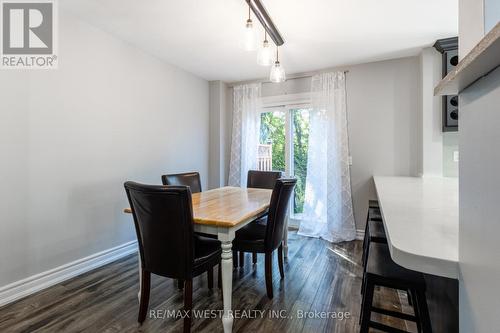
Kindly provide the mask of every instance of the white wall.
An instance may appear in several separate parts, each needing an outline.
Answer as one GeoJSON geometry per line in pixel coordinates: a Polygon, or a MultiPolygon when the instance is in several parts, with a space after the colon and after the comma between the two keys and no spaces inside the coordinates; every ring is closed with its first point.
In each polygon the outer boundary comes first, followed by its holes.
{"type": "Polygon", "coordinates": [[[205,187],[208,174],[208,137],[209,93],[208,82],[165,63],[81,21],[61,10],[59,36],[59,69],[50,71],[0,71],[0,177],[2,184],[0,188],[0,286],[32,275],[135,239],[131,218],[121,212],[127,204],[122,182],[129,180],[159,184],[161,173],[191,170],[200,170],[205,187]]]}
{"type": "Polygon", "coordinates": [[[496,0],[484,0],[484,28],[485,34],[489,32],[500,20],[500,1],[496,0]]]}
{"type": "Polygon", "coordinates": [[[458,160],[454,159],[454,154],[459,152],[459,132],[447,132],[443,134],[443,177],[458,177],[458,167],[459,165],[458,160]]]}
{"type": "Polygon", "coordinates": [[[479,42],[481,38],[489,32],[500,20],[500,1],[496,0],[459,0],[459,58],[461,59],[466,56],[469,51],[479,42]]]}
{"type": "Polygon", "coordinates": [[[460,300],[460,332],[496,332],[500,326],[500,317],[498,313],[500,302],[500,289],[498,285],[500,278],[500,245],[499,241],[500,229],[500,217],[498,208],[500,201],[500,114],[499,110],[500,100],[500,70],[498,69],[488,76],[480,80],[460,94],[459,100],[460,110],[459,124],[460,128],[460,186],[459,193],[460,223],[459,232],[460,300]]]}
{"type": "Polygon", "coordinates": [[[347,102],[349,126],[349,138],[353,164],[351,168],[351,176],[354,207],[357,229],[363,229],[366,217],[368,200],[376,198],[372,177],[374,175],[417,175],[419,152],[418,133],[419,97],[419,62],[417,57],[411,57],[350,67],[347,76],[347,102]]]}
{"type": "Polygon", "coordinates": [[[421,98],[420,127],[419,149],[421,150],[419,154],[420,162],[418,173],[425,176],[443,176],[443,143],[442,120],[442,96],[434,96],[434,88],[442,78],[442,56],[434,47],[429,47],[423,49],[420,55],[421,98]]]}
{"type": "Polygon", "coordinates": [[[479,41],[485,35],[484,24],[484,0],[459,0],[459,58],[463,59],[479,41]]]}
{"type": "MultiPolygon", "coordinates": [[[[353,158],[353,164],[351,168],[352,191],[357,229],[363,229],[366,218],[368,200],[376,198],[372,177],[374,174],[383,175],[417,175],[418,163],[418,115],[420,110],[419,98],[419,57],[411,57],[358,65],[338,70],[348,69],[347,80],[347,107],[349,126],[350,151],[353,158]]],[[[290,79],[282,84],[264,83],[262,89],[262,96],[269,96],[306,92],[310,91],[310,78],[290,79]]],[[[230,106],[227,114],[229,123],[232,110],[230,106]]],[[[232,96],[232,89],[228,88],[227,96],[232,96]]]]}
{"type": "Polygon", "coordinates": [[[224,186],[226,182],[225,179],[226,172],[225,167],[225,152],[227,151],[226,142],[229,143],[226,137],[227,133],[225,129],[227,120],[226,117],[226,95],[227,87],[225,83],[221,81],[210,81],[209,85],[210,95],[210,115],[209,119],[210,133],[210,145],[209,168],[209,188],[216,188],[224,186]]]}

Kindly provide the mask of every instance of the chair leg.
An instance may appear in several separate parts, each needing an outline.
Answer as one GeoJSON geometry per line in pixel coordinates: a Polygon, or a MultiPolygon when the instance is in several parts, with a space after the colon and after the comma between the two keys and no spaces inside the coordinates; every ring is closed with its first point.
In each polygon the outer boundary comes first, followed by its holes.
{"type": "Polygon", "coordinates": [[[257,253],[255,252],[253,253],[252,254],[252,262],[253,264],[257,264],[257,253]]]}
{"type": "Polygon", "coordinates": [[[207,272],[208,288],[209,289],[213,289],[213,267],[211,267],[207,272]]]}
{"type": "Polygon", "coordinates": [[[268,298],[272,299],[273,297],[272,275],[272,252],[270,253],[265,253],[265,271],[266,289],[268,298]]]}
{"type": "Polygon", "coordinates": [[[180,290],[182,290],[184,286],[184,280],[180,279],[177,280],[178,288],[180,290]]]}
{"type": "Polygon", "coordinates": [[[146,271],[142,268],[141,277],[141,288],[139,312],[138,318],[138,322],[141,324],[145,321],[149,302],[150,290],[150,281],[151,273],[146,271]]]}
{"type": "Polygon", "coordinates": [[[365,291],[363,297],[361,315],[361,324],[360,333],[368,333],[371,316],[371,310],[373,299],[374,290],[374,286],[372,282],[366,281],[365,284],[365,291]]]}
{"type": "Polygon", "coordinates": [[[233,261],[233,267],[236,268],[238,267],[238,254],[237,256],[238,252],[235,250],[233,250],[233,257],[232,255],[233,261]]]}
{"type": "Polygon", "coordinates": [[[219,263],[218,266],[218,287],[222,292],[222,274],[221,263],[219,263]]]}
{"type": "Polygon", "coordinates": [[[239,254],[239,266],[240,268],[244,266],[244,254],[246,254],[242,251],[240,251],[239,254]]]}
{"type": "Polygon", "coordinates": [[[429,314],[426,299],[425,292],[421,291],[416,291],[415,295],[412,295],[417,299],[413,299],[413,302],[417,304],[418,309],[418,313],[420,320],[423,333],[432,333],[432,331],[429,314]]]}
{"type": "Polygon", "coordinates": [[[278,253],[278,262],[279,270],[281,278],[282,279],[284,278],[284,274],[283,259],[283,245],[281,244],[278,248],[277,255],[278,253]]]}
{"type": "Polygon", "coordinates": [[[191,323],[192,301],[192,280],[187,280],[185,281],[184,292],[184,310],[185,310],[187,314],[185,318],[184,319],[184,330],[183,328],[184,333],[189,333],[191,330],[191,323]]]}

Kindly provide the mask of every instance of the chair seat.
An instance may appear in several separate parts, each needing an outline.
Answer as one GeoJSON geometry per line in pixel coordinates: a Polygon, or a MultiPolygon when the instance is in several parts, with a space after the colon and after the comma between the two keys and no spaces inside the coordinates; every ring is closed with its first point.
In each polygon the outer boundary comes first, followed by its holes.
{"type": "Polygon", "coordinates": [[[425,281],[422,273],[421,273],[407,269],[395,263],[391,258],[389,249],[386,244],[375,243],[371,243],[370,246],[368,260],[366,270],[366,274],[369,274],[371,277],[376,279],[378,284],[388,286],[390,287],[393,283],[398,283],[402,285],[410,285],[416,288],[425,289],[425,281]]]}
{"type": "Polygon", "coordinates": [[[247,225],[236,232],[235,238],[233,242],[233,250],[239,251],[250,252],[264,252],[264,242],[266,234],[267,221],[267,217],[263,217],[247,225]]]}
{"type": "Polygon", "coordinates": [[[370,220],[369,222],[368,220],[368,232],[370,237],[370,241],[381,243],[386,243],[387,239],[385,231],[383,224],[379,221],[370,220]]]}
{"type": "Polygon", "coordinates": [[[220,241],[210,238],[205,237],[195,234],[194,239],[195,240],[194,245],[194,276],[198,275],[204,272],[209,268],[219,263],[221,256],[221,246],[220,241]]]}
{"type": "Polygon", "coordinates": [[[265,224],[263,225],[267,224],[267,213],[268,215],[267,211],[265,214],[251,222],[252,223],[256,223],[265,224]]]}

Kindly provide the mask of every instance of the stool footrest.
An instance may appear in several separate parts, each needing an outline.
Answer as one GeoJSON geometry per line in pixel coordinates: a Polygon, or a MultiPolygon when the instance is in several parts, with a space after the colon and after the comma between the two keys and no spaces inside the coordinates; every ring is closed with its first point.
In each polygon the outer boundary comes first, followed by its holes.
{"type": "Polygon", "coordinates": [[[417,321],[417,318],[413,315],[408,314],[390,310],[384,309],[377,307],[373,307],[371,308],[372,312],[376,312],[383,315],[386,315],[399,318],[400,319],[407,320],[415,322],[417,321]]]}
{"type": "Polygon", "coordinates": [[[393,333],[410,333],[410,332],[402,330],[386,325],[377,322],[371,321],[370,322],[370,327],[386,332],[393,333]]]}

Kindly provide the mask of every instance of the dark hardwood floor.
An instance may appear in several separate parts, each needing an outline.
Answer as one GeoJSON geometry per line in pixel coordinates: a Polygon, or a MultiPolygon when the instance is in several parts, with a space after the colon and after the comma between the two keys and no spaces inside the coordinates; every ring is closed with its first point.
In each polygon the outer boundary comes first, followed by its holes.
{"type": "MultiPolygon", "coordinates": [[[[285,263],[285,279],[281,281],[275,256],[273,264],[274,299],[269,300],[266,295],[263,256],[259,256],[257,265],[253,266],[250,254],[245,257],[245,266],[233,271],[233,309],[246,310],[264,310],[264,318],[244,318],[234,319],[234,332],[357,332],[361,299],[360,290],[362,269],[360,263],[362,244],[358,241],[333,245],[321,240],[302,237],[290,231],[289,256],[285,263]],[[299,311],[349,312],[349,318],[342,319],[298,318],[299,311]],[[269,318],[270,313],[279,314],[280,309],[287,318],[269,318]]],[[[0,308],[0,332],[178,332],[182,330],[183,319],[148,317],[142,326],[137,325],[138,303],[137,294],[138,288],[137,255],[130,255],[120,260],[0,308]]],[[[182,292],[177,289],[175,281],[153,275],[149,310],[161,310],[181,310],[183,302],[182,292]]],[[[221,293],[216,287],[211,291],[207,289],[206,274],[193,280],[193,304],[195,310],[215,310],[222,309],[221,293]]],[[[379,306],[400,310],[402,306],[405,311],[408,307],[405,299],[392,290],[379,289],[376,293],[376,301],[379,306]]],[[[222,332],[222,321],[218,318],[193,318],[192,332],[222,332]]],[[[400,320],[388,320],[384,315],[373,318],[395,327],[415,331],[415,327],[400,320]]],[[[217,278],[217,269],[213,274],[217,278]]]]}

